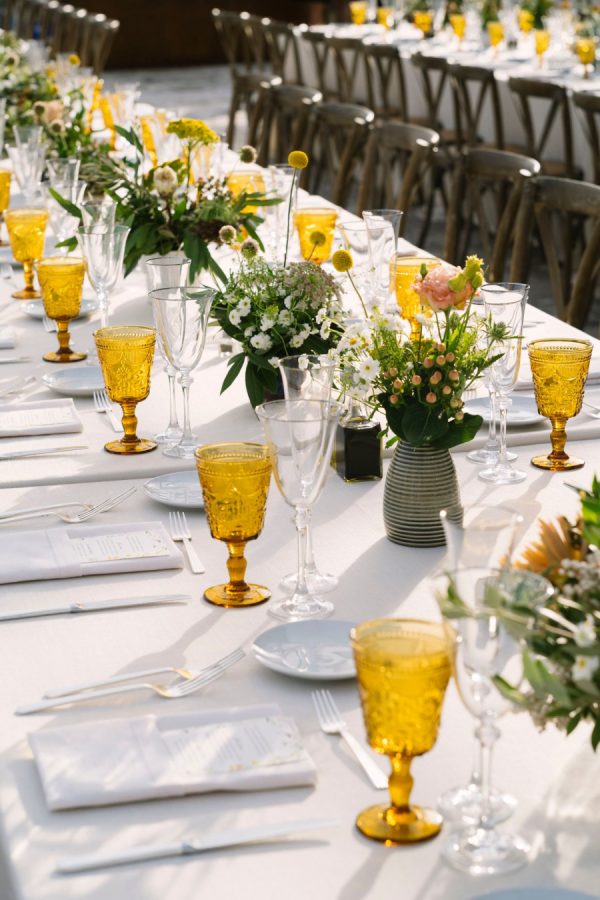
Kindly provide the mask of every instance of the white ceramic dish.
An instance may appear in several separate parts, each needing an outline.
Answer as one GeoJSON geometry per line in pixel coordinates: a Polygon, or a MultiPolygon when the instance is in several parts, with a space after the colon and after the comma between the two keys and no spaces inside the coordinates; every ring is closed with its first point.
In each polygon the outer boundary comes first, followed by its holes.
{"type": "MultiPolygon", "coordinates": [[[[534,399],[513,394],[511,397],[512,403],[508,411],[507,423],[508,427],[519,427],[537,424],[545,419],[539,413],[534,399]]],[[[465,411],[475,414],[481,415],[486,423],[489,421],[490,410],[488,398],[476,398],[468,401],[465,405],[465,411]]]]}
{"type": "MultiPolygon", "coordinates": [[[[43,319],[45,312],[42,300],[33,300],[22,303],[21,308],[24,313],[29,316],[36,319],[43,319]]],[[[82,298],[80,313],[77,318],[82,318],[88,316],[98,308],[98,301],[94,298],[82,298]]]]}
{"type": "Polygon", "coordinates": [[[356,673],[349,636],[350,631],[355,623],[341,620],[308,620],[279,625],[264,632],[255,640],[252,649],[256,659],[266,667],[288,676],[311,680],[340,680],[354,677],[356,673]]]}
{"type": "Polygon", "coordinates": [[[43,383],[49,388],[59,394],[74,397],[92,396],[95,391],[104,390],[104,381],[100,365],[79,365],[61,369],[45,374],[42,379],[43,383]]]}
{"type": "Polygon", "coordinates": [[[146,494],[159,503],[169,506],[186,509],[199,509],[204,507],[203,498],[197,471],[183,471],[157,476],[144,484],[144,490],[146,494]]]}

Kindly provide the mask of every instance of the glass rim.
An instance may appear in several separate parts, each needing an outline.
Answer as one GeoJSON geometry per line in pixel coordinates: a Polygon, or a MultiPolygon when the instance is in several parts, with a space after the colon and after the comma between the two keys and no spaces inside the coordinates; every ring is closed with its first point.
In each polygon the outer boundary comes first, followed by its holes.
{"type": "Polygon", "coordinates": [[[191,259],[183,254],[179,257],[173,256],[156,256],[146,259],[146,265],[153,265],[164,266],[171,265],[175,266],[187,262],[191,263],[191,259]]]}
{"type": "MultiPolygon", "coordinates": [[[[382,617],[364,621],[353,626],[350,630],[350,640],[353,648],[359,649],[363,640],[370,635],[378,635],[383,636],[391,631],[399,631],[404,627],[415,626],[413,633],[418,633],[418,628],[422,629],[421,633],[437,637],[444,646],[425,655],[434,658],[444,651],[448,656],[448,663],[441,663],[440,667],[447,665],[451,661],[448,654],[449,636],[444,621],[438,621],[425,619],[405,617],[382,617]]],[[[410,658],[409,654],[395,654],[399,656],[410,658]]]]}
{"type": "Polygon", "coordinates": [[[121,338],[130,340],[135,337],[148,340],[156,338],[156,329],[149,326],[137,325],[108,325],[93,332],[94,341],[112,341],[121,338]]]}
{"type": "Polygon", "coordinates": [[[105,225],[101,223],[87,226],[80,225],[77,230],[79,234],[86,235],[102,235],[112,233],[117,233],[121,234],[126,231],[129,232],[130,230],[129,226],[118,224],[111,226],[105,225]]]}
{"type": "Polygon", "coordinates": [[[217,462],[220,460],[234,461],[243,457],[237,457],[233,455],[221,456],[223,457],[203,456],[222,447],[225,451],[229,448],[244,448],[249,451],[257,451],[256,459],[271,463],[272,459],[272,451],[268,444],[262,444],[258,442],[230,441],[224,441],[200,446],[195,449],[194,455],[197,462],[217,462]]]}
{"type": "Polygon", "coordinates": [[[162,302],[172,302],[193,301],[199,298],[196,296],[186,296],[184,295],[173,297],[166,296],[166,294],[178,291],[194,292],[198,295],[202,294],[211,293],[214,297],[217,292],[216,288],[212,288],[208,286],[200,285],[195,286],[189,285],[180,285],[172,287],[158,288],[154,289],[147,294],[152,300],[158,300],[162,302]]]}
{"type": "Polygon", "coordinates": [[[593,344],[591,340],[584,338],[556,338],[540,338],[529,341],[527,348],[530,355],[537,353],[543,354],[557,349],[559,345],[571,345],[561,347],[565,351],[585,354],[593,352],[593,344]]]}
{"type": "Polygon", "coordinates": [[[328,421],[338,416],[343,408],[342,405],[334,401],[304,400],[274,400],[260,404],[255,407],[255,411],[258,417],[271,421],[278,421],[284,423],[307,423],[324,421],[325,419],[328,421]],[[319,409],[327,408],[327,416],[314,414],[314,417],[301,417],[295,418],[289,416],[278,418],[274,415],[270,415],[271,410],[275,415],[276,410],[285,410],[289,413],[291,404],[311,404],[314,408],[318,405],[319,409]]]}
{"type": "Polygon", "coordinates": [[[290,365],[291,361],[299,361],[301,357],[309,360],[319,360],[319,364],[324,367],[327,366],[335,367],[337,361],[326,354],[310,353],[304,354],[291,354],[279,358],[278,365],[277,367],[281,367],[286,365],[290,365]]]}

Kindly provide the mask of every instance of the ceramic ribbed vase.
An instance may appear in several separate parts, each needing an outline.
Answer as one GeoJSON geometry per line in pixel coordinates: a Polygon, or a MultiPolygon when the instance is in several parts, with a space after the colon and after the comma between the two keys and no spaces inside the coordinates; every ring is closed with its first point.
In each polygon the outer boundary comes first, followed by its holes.
{"type": "Polygon", "coordinates": [[[401,441],[397,445],[386,476],[383,507],[385,527],[389,540],[405,546],[416,547],[437,547],[446,544],[439,513],[443,508],[448,510],[451,521],[461,522],[463,514],[455,468],[449,450],[429,447],[415,447],[401,441]]]}

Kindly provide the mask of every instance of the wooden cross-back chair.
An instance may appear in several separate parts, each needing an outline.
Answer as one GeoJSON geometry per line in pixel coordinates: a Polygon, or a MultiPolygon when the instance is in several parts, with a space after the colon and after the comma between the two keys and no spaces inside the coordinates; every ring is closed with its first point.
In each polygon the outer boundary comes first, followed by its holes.
{"type": "Polygon", "coordinates": [[[291,149],[303,149],[306,143],[310,120],[315,108],[322,100],[322,95],[318,90],[300,85],[278,84],[272,83],[265,95],[267,106],[265,117],[265,126],[262,130],[260,142],[257,146],[259,164],[284,163],[291,149]]]}
{"type": "Polygon", "coordinates": [[[405,74],[403,61],[397,47],[390,45],[364,42],[363,47],[363,55],[367,79],[368,105],[375,113],[378,120],[386,120],[393,119],[409,121],[409,110],[407,96],[405,74]]]}
{"type": "Polygon", "coordinates": [[[106,15],[101,13],[88,13],[83,25],[80,55],[84,65],[92,67],[96,75],[100,75],[104,69],[113,44],[120,27],[119,21],[114,19],[108,19],[106,15]]]}
{"type": "Polygon", "coordinates": [[[374,121],[374,113],[365,106],[332,102],[324,102],[315,106],[314,114],[309,124],[305,148],[312,163],[303,171],[301,186],[314,194],[323,192],[326,197],[338,205],[350,209],[354,206],[364,159],[364,153],[371,125],[374,121]]]}
{"type": "Polygon", "coordinates": [[[20,35],[20,22],[25,0],[4,0],[2,7],[2,29],[9,31],[13,31],[20,35]]]}
{"type": "Polygon", "coordinates": [[[405,233],[408,221],[413,218],[412,212],[417,204],[422,205],[431,195],[433,185],[426,183],[432,176],[433,157],[439,145],[439,134],[428,127],[396,122],[377,123],[371,130],[365,156],[365,161],[358,199],[358,215],[366,209],[388,208],[402,210],[401,233],[405,233]]]}
{"type": "Polygon", "coordinates": [[[339,102],[348,103],[357,102],[357,82],[365,73],[364,64],[363,43],[360,38],[344,37],[328,37],[328,45],[333,61],[336,85],[335,93],[339,102]]]}
{"type": "Polygon", "coordinates": [[[512,76],[508,82],[525,133],[527,154],[539,160],[544,174],[560,177],[582,178],[582,170],[574,164],[571,114],[567,89],[558,83],[512,76]],[[548,159],[547,147],[551,136],[556,129],[561,138],[563,150],[562,159],[548,159]],[[533,103],[537,104],[537,114],[532,110],[533,103]],[[541,104],[545,107],[544,114],[540,115],[541,104]]]}
{"type": "Polygon", "coordinates": [[[600,95],[589,92],[582,91],[573,93],[572,98],[574,105],[579,112],[583,121],[584,129],[592,160],[595,184],[600,184],[600,132],[599,128],[600,116],[600,95]]]}
{"type": "Polygon", "coordinates": [[[315,31],[309,29],[301,33],[301,40],[305,42],[310,49],[316,77],[318,89],[326,100],[336,99],[335,90],[331,87],[329,79],[333,72],[331,67],[333,62],[332,58],[330,41],[331,33],[327,31],[315,31]]]}
{"type": "Polygon", "coordinates": [[[528,275],[531,234],[535,223],[538,230],[549,275],[556,316],[579,328],[584,328],[594,300],[600,263],[600,186],[576,180],[541,175],[525,186],[523,201],[517,221],[511,276],[511,281],[526,281],[528,275]]]}
{"type": "Polygon", "coordinates": [[[262,18],[262,27],[267,59],[273,73],[283,79],[299,85],[304,83],[302,66],[298,43],[301,26],[296,26],[290,23],[277,21],[266,18],[262,18]]]}
{"type": "Polygon", "coordinates": [[[493,146],[498,149],[504,149],[504,133],[502,111],[496,78],[493,69],[448,62],[447,71],[452,87],[456,141],[459,147],[473,146],[481,142],[480,132],[482,119],[491,107],[494,132],[493,146]]]}
{"type": "Polygon", "coordinates": [[[515,153],[484,148],[465,148],[454,170],[451,195],[447,214],[444,253],[444,258],[453,264],[462,265],[466,256],[475,253],[482,256],[488,264],[487,277],[489,281],[502,281],[507,260],[514,238],[514,225],[521,205],[526,182],[540,173],[541,167],[537,160],[515,153]]]}

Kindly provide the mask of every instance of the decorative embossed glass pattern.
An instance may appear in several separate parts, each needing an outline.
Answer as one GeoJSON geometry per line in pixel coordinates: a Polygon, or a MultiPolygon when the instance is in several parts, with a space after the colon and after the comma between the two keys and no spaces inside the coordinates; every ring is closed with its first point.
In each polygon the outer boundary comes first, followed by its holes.
{"type": "Polygon", "coordinates": [[[227,607],[239,607],[259,604],[269,599],[270,591],[262,585],[249,584],[245,581],[246,561],[244,555],[245,546],[248,541],[256,539],[262,530],[272,469],[271,452],[267,446],[250,443],[221,443],[198,448],[195,453],[199,477],[203,493],[206,512],[212,537],[227,544],[229,555],[227,563],[230,579],[228,583],[208,588],[204,594],[205,598],[215,605],[227,607]]]}
{"type": "Polygon", "coordinates": [[[59,351],[51,351],[44,355],[44,360],[51,362],[69,363],[85,359],[87,354],[74,351],[70,349],[69,321],[78,316],[81,304],[82,289],[85,273],[85,263],[82,258],[67,256],[44,257],[38,264],[37,271],[46,315],[57,322],[59,351]]]}
{"type": "Polygon", "coordinates": [[[552,450],[548,456],[536,456],[530,461],[537,467],[557,471],[579,468],[584,465],[584,461],[567,455],[564,448],[567,438],[565,427],[566,421],[580,412],[593,344],[587,340],[556,339],[531,340],[528,347],[536,400],[540,414],[550,419],[552,426],[551,436],[552,450]]]}
{"type": "Polygon", "coordinates": [[[352,629],[351,636],[365,725],[369,742],[375,751],[390,756],[392,771],[389,781],[391,804],[381,804],[367,808],[358,815],[356,823],[360,831],[368,837],[391,844],[412,843],[433,837],[440,831],[443,819],[436,811],[409,804],[413,783],[410,768],[413,757],[424,754],[431,749],[436,740],[444,696],[451,672],[451,663],[448,652],[448,640],[442,625],[432,622],[407,619],[379,619],[365,622],[352,629]]]}
{"type": "Polygon", "coordinates": [[[424,264],[429,268],[439,266],[440,262],[438,258],[410,256],[403,256],[396,254],[392,259],[390,265],[390,275],[391,283],[395,287],[396,297],[401,317],[407,320],[411,326],[411,340],[418,340],[421,332],[421,326],[415,317],[419,314],[423,314],[429,317],[433,314],[430,307],[423,305],[418,294],[413,289],[414,282],[424,264]]]}
{"type": "Polygon", "coordinates": [[[123,454],[135,454],[154,450],[157,445],[154,441],[137,438],[137,420],[135,413],[136,404],[147,397],[150,389],[150,376],[155,344],[155,330],[145,326],[108,326],[98,330],[94,335],[99,360],[109,398],[120,404],[123,412],[122,420],[124,433],[122,440],[108,442],[104,448],[109,452],[123,454]]]}
{"type": "Polygon", "coordinates": [[[40,293],[34,288],[33,263],[43,256],[45,232],[49,214],[45,208],[19,208],[6,211],[6,221],[12,253],[16,261],[23,263],[25,286],[23,290],[14,292],[12,296],[17,299],[35,299],[40,297],[40,293]]]}
{"type": "Polygon", "coordinates": [[[304,208],[295,211],[294,220],[298,233],[301,253],[304,260],[309,260],[319,265],[330,257],[334,235],[334,231],[337,220],[336,210],[327,208],[309,209],[304,208]],[[325,238],[324,244],[316,244],[312,237],[315,232],[320,232],[325,238]]]}
{"type": "MultiPolygon", "coordinates": [[[[4,212],[9,208],[10,198],[11,172],[9,169],[0,168],[0,227],[4,219],[4,212]]],[[[7,246],[8,242],[0,238],[0,246],[7,246]]]]}

